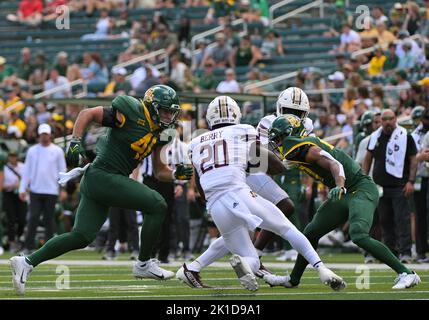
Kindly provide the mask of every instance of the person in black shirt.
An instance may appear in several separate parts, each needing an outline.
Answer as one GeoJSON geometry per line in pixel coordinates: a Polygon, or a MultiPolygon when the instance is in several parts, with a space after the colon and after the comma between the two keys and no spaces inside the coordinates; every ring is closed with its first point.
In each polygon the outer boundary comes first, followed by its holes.
{"type": "MultiPolygon", "coordinates": [[[[373,149],[370,148],[371,143],[369,144],[363,166],[364,173],[367,174],[374,159],[373,178],[376,184],[382,187],[383,193],[379,202],[379,212],[383,239],[387,246],[394,252],[399,254],[401,262],[411,263],[411,247],[412,243],[411,238],[410,210],[407,198],[413,195],[417,164],[416,159],[417,150],[413,137],[408,134],[404,145],[395,142],[395,149],[406,147],[405,156],[401,179],[388,172],[386,168],[386,150],[393,133],[398,126],[395,113],[392,110],[388,109],[383,111],[382,116],[382,127],[381,132],[373,149]]],[[[377,132],[372,134],[376,137],[377,132]]],[[[392,150],[387,150],[391,154],[392,150]]]]}

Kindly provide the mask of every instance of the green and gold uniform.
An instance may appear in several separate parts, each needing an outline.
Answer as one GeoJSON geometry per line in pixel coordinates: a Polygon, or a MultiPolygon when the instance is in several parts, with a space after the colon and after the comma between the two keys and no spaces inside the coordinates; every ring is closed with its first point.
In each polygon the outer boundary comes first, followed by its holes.
{"type": "Polygon", "coordinates": [[[153,151],[158,142],[161,129],[154,121],[148,107],[140,100],[125,95],[116,97],[113,101],[111,111],[112,119],[116,119],[116,113],[119,112],[121,116],[121,121],[112,121],[108,124],[102,124],[110,127],[102,138],[97,142],[97,157],[86,171],[81,181],[81,198],[76,214],[74,227],[72,231],[58,236],[50,240],[39,250],[28,257],[33,267],[44,261],[52,259],[69,251],[85,247],[93,241],[107,217],[109,207],[117,207],[143,211],[144,219],[141,234],[141,247],[139,261],[145,261],[149,259],[153,245],[157,241],[160,228],[165,217],[167,206],[165,201],[161,195],[147,186],[129,178],[129,176],[139,163],[153,151]]]}
{"type": "MultiPolygon", "coordinates": [[[[316,137],[303,137],[289,136],[283,139],[278,151],[289,161],[297,165],[297,168],[330,188],[336,188],[335,180],[331,172],[314,163],[305,163],[305,156],[311,147],[316,146],[327,153],[330,159],[342,165],[345,177],[345,186],[347,193],[337,201],[329,199],[323,203],[316,213],[313,219],[304,230],[304,234],[316,248],[321,237],[344,223],[348,220],[350,225],[349,233],[352,240],[356,245],[372,254],[377,259],[387,264],[398,273],[411,273],[390,251],[385,245],[374,239],[370,238],[369,233],[372,225],[373,215],[377,205],[379,196],[376,186],[370,177],[362,173],[359,165],[343,151],[316,137]]],[[[300,255],[291,274],[291,283],[297,286],[308,262],[300,255]]]]}

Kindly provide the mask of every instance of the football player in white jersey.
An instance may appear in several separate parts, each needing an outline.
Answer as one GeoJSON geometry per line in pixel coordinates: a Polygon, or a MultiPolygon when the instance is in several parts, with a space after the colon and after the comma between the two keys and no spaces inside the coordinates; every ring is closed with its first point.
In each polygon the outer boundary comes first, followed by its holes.
{"type": "MultiPolygon", "coordinates": [[[[260,148],[256,140],[257,132],[252,126],[240,124],[241,114],[240,109],[234,100],[226,96],[220,96],[213,100],[209,105],[206,118],[211,131],[195,138],[191,141],[189,150],[196,175],[196,181],[202,195],[206,198],[208,211],[211,215],[222,236],[214,242],[227,249],[218,251],[224,255],[229,251],[234,254],[230,260],[231,264],[242,284],[247,290],[254,291],[258,289],[255,273],[260,269],[260,262],[258,254],[251,240],[249,233],[257,227],[274,232],[289,242],[318,271],[321,281],[330,286],[335,290],[339,290],[345,287],[345,282],[338,276],[326,267],[308,240],[283,214],[276,206],[251,190],[246,181],[246,171],[250,163],[260,162],[259,168],[270,174],[276,174],[282,172],[284,168],[276,156],[264,148],[260,148]]],[[[201,287],[198,271],[193,271],[199,261],[194,261],[188,267],[185,263],[177,274],[178,278],[193,287],[201,287]]]]}
{"type": "MultiPolygon", "coordinates": [[[[276,115],[269,115],[262,118],[257,127],[258,136],[262,145],[268,148],[268,130],[271,126],[272,122],[279,116],[287,114],[293,114],[300,118],[307,132],[311,133],[313,129],[313,124],[311,119],[307,118],[310,108],[308,97],[303,90],[297,87],[290,87],[280,93],[276,103],[276,115]]],[[[277,206],[283,213],[286,217],[290,217],[294,212],[294,206],[288,195],[270,176],[265,173],[260,172],[255,174],[248,175],[247,179],[247,183],[252,190],[277,206]]],[[[262,251],[275,235],[267,230],[262,230],[254,244],[260,256],[262,255],[262,251]]],[[[265,268],[261,268],[257,275],[261,277],[268,272],[265,268]]]]}

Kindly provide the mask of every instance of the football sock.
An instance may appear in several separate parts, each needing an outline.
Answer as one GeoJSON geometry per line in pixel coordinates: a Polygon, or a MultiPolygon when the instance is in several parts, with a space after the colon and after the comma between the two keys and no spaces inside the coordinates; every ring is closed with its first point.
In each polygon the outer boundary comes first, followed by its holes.
{"type": "Polygon", "coordinates": [[[312,266],[314,266],[321,261],[319,256],[313,247],[308,239],[300,232],[295,228],[291,228],[284,234],[284,238],[289,241],[293,248],[299,252],[312,266]]]}
{"type": "Polygon", "coordinates": [[[71,231],[73,232],[66,233],[56,236],[52,238],[47,242],[38,250],[33,253],[26,258],[27,263],[31,264],[34,267],[41,263],[41,262],[53,259],[70,251],[83,248],[87,246],[90,242],[82,233],[75,231],[71,231]]]}
{"type": "Polygon", "coordinates": [[[229,253],[229,250],[226,248],[225,243],[223,237],[221,237],[212,242],[212,243],[204,253],[196,259],[198,262],[200,266],[200,270],[220,259],[229,253]]]}
{"type": "Polygon", "coordinates": [[[186,265],[188,270],[196,272],[200,272],[202,268],[201,267],[200,263],[196,260],[192,262],[191,263],[186,265]]]}
{"type": "Polygon", "coordinates": [[[151,214],[145,214],[144,217],[140,235],[141,242],[140,247],[139,255],[138,259],[141,261],[145,261],[149,260],[153,249],[155,245],[158,240],[161,228],[165,218],[165,214],[162,212],[154,212],[151,214]]]}
{"type": "Polygon", "coordinates": [[[366,238],[356,241],[356,245],[370,253],[373,257],[386,264],[387,265],[399,274],[404,273],[410,274],[413,272],[408,269],[405,265],[401,263],[397,257],[382,243],[368,236],[366,238]]]}

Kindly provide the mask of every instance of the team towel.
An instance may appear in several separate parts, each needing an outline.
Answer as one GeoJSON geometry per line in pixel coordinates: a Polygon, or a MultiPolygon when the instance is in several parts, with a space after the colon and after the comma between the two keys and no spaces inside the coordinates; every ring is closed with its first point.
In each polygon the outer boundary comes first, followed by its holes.
{"type": "MultiPolygon", "coordinates": [[[[407,133],[406,129],[398,125],[393,132],[388,142],[386,150],[386,171],[391,175],[397,178],[403,178],[403,173],[404,165],[407,146],[407,133]]],[[[369,144],[367,149],[371,151],[374,150],[382,131],[381,127],[371,134],[369,144]]]]}

